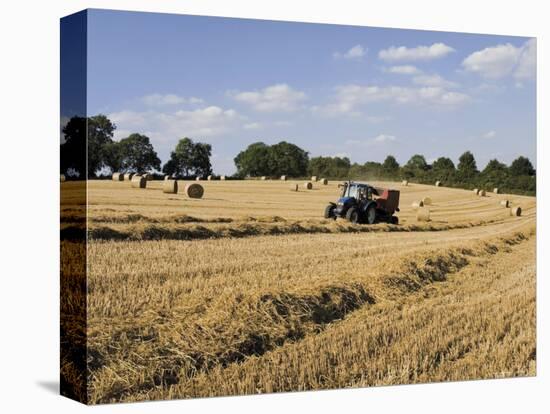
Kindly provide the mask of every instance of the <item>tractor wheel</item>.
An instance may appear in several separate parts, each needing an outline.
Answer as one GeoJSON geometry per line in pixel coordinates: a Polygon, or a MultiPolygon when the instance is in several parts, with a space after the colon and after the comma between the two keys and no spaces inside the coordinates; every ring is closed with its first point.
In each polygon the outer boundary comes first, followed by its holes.
{"type": "Polygon", "coordinates": [[[336,217],[334,213],[335,206],[333,205],[329,205],[325,207],[324,217],[325,219],[329,219],[331,218],[336,219],[336,217]]]}
{"type": "Polygon", "coordinates": [[[359,211],[354,207],[350,207],[347,212],[346,215],[346,219],[355,224],[359,223],[360,221],[359,211]]]}
{"type": "Polygon", "coordinates": [[[391,216],[390,221],[390,223],[395,225],[399,224],[399,218],[396,216],[391,216]]]}
{"type": "Polygon", "coordinates": [[[366,220],[368,224],[374,224],[376,220],[376,210],[374,206],[371,206],[367,209],[366,214],[366,220]]]}

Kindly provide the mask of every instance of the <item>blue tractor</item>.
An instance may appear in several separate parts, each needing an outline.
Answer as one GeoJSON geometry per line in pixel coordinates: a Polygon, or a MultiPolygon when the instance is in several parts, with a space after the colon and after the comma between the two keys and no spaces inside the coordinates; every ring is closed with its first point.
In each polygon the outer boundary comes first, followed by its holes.
{"type": "Polygon", "coordinates": [[[336,204],[331,202],[325,209],[324,217],[328,219],[344,218],[353,223],[360,223],[373,224],[379,222],[387,222],[393,224],[398,224],[398,217],[393,214],[399,211],[399,199],[400,191],[374,187],[369,184],[349,181],[339,185],[342,189],[341,196],[336,204]]]}

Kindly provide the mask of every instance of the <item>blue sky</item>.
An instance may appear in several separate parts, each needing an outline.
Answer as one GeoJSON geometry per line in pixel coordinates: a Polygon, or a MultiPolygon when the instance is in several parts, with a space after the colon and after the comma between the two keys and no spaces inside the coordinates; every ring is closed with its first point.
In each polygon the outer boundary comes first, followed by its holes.
{"type": "Polygon", "coordinates": [[[88,114],[105,113],[117,124],[116,140],[138,131],[149,136],[164,163],[180,137],[186,137],[213,144],[212,164],[216,173],[231,174],[234,170],[233,157],[252,142],[274,143],[284,140],[295,143],[310,152],[310,156],[347,156],[354,162],[381,161],[391,153],[403,164],[415,153],[424,154],[428,161],[446,155],[455,161],[465,149],[473,152],[481,169],[492,157],[508,163],[521,154],[536,162],[536,129],[535,40],[530,38],[379,28],[97,10],[90,10],[88,16],[88,114]]]}

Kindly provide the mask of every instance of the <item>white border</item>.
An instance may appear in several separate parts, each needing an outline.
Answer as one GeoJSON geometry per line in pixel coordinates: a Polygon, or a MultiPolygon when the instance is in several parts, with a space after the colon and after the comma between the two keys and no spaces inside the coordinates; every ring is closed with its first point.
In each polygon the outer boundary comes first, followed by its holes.
{"type": "Polygon", "coordinates": [[[64,0],[52,2],[3,2],[0,26],[2,43],[0,71],[2,112],[1,146],[3,179],[0,206],[1,261],[0,313],[2,320],[2,337],[0,341],[2,406],[6,412],[79,412],[86,409],[47,390],[58,377],[58,214],[59,22],[60,17],[88,7],[315,22],[529,36],[538,37],[538,210],[538,359],[538,377],[526,379],[482,381],[331,391],[149,403],[97,407],[94,412],[210,412],[339,412],[344,411],[448,413],[483,412],[541,412],[548,403],[543,390],[550,389],[548,356],[544,352],[548,342],[548,256],[543,255],[548,227],[546,208],[548,196],[541,177],[548,177],[548,165],[542,162],[547,146],[549,104],[548,99],[550,66],[548,13],[542,1],[398,0],[381,2],[351,1],[270,0],[262,1],[230,0],[155,0],[96,1],[64,0]]]}

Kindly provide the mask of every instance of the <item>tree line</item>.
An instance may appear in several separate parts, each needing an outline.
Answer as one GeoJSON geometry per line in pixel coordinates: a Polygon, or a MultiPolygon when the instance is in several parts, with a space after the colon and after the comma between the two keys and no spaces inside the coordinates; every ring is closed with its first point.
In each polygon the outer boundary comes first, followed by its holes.
{"type": "MultiPolygon", "coordinates": [[[[117,142],[113,138],[117,126],[102,114],[90,117],[72,117],[62,130],[66,140],[61,146],[61,172],[69,177],[76,176],[83,176],[87,164],[88,178],[97,178],[105,169],[111,172],[132,172],[139,173],[155,171],[161,171],[161,161],[148,136],[138,133],[133,133],[117,142]],[[87,137],[87,157],[86,154],[86,135],[87,137]]],[[[183,178],[210,175],[212,171],[210,159],[211,155],[211,145],[204,143],[196,142],[186,137],[179,141],[170,155],[170,159],[162,166],[162,173],[183,178]]]]}
{"type": "Polygon", "coordinates": [[[236,176],[241,178],[248,177],[269,176],[274,177],[285,175],[292,177],[318,176],[330,179],[377,180],[399,181],[405,179],[415,183],[432,184],[440,180],[444,186],[470,189],[479,188],[491,189],[498,187],[502,192],[530,195],[536,195],[535,170],[530,160],[523,156],[518,157],[509,166],[495,159],[490,160],[483,170],[479,171],[474,155],[469,151],[464,152],[459,158],[457,166],[449,157],[440,157],[429,164],[423,155],[415,154],[403,165],[399,164],[393,155],[388,155],[383,162],[368,161],[363,164],[353,163],[346,157],[325,157],[321,156],[309,158],[308,153],[296,145],[284,141],[270,146],[260,142],[251,144],[234,159],[237,170],[236,176]]]}
{"type": "MultiPolygon", "coordinates": [[[[479,170],[473,154],[468,150],[460,156],[456,166],[450,158],[440,157],[429,164],[421,153],[413,155],[404,165],[400,165],[394,156],[388,155],[382,163],[371,161],[363,163],[352,163],[348,157],[310,157],[307,151],[292,143],[282,141],[271,146],[261,142],[255,142],[237,154],[234,161],[237,170],[233,178],[240,178],[265,176],[276,177],[283,175],[299,178],[314,175],[330,179],[383,180],[393,181],[406,179],[412,182],[431,184],[439,180],[446,186],[470,189],[476,187],[490,189],[497,187],[504,192],[531,195],[536,195],[535,169],[528,158],[521,156],[514,160],[509,166],[495,159],[491,160],[483,170],[479,170]]],[[[72,117],[63,129],[65,141],[61,146],[61,172],[69,176],[82,176],[88,163],[88,178],[96,178],[103,172],[158,172],[180,178],[204,177],[213,173],[211,163],[212,148],[210,144],[195,141],[187,137],[179,140],[166,163],[161,167],[161,162],[149,138],[145,134],[133,133],[117,142],[113,138],[116,125],[102,114],[90,117],[72,117]],[[86,155],[86,134],[88,139],[86,155]]]]}

